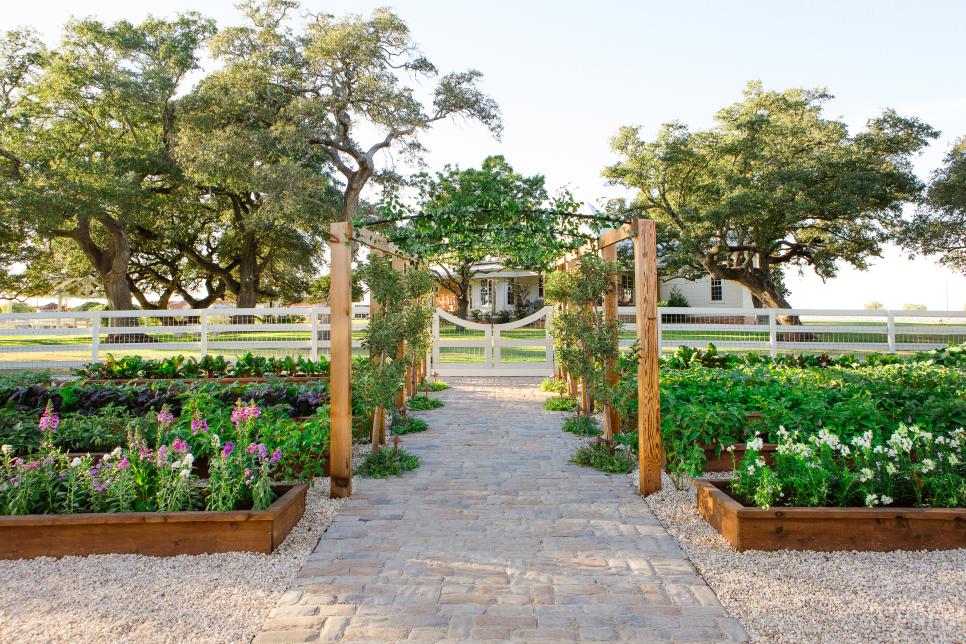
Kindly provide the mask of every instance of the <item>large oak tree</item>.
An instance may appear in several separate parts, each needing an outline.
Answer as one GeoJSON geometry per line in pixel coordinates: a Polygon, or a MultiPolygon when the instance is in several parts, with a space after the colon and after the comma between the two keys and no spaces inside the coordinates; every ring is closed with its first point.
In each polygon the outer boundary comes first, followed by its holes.
{"type": "Polygon", "coordinates": [[[823,107],[833,97],[824,90],[791,89],[781,92],[764,90],[759,83],[749,83],[742,100],[717,112],[715,128],[693,131],[679,123],[664,124],[653,141],[642,140],[638,127],[623,127],[611,143],[621,159],[603,172],[613,183],[638,190],[632,206],[657,221],[662,261],[666,272],[694,278],[704,274],[745,285],[759,303],[772,308],[791,308],[780,282],[783,270],[812,268],[822,279],[835,276],[839,260],[865,270],[870,257],[879,256],[884,242],[891,238],[890,229],[900,221],[902,204],[919,198],[922,187],[909,162],[938,132],[915,118],[905,118],[888,109],[868,122],[866,130],[851,135],[844,123],[823,116],[823,107]]]}

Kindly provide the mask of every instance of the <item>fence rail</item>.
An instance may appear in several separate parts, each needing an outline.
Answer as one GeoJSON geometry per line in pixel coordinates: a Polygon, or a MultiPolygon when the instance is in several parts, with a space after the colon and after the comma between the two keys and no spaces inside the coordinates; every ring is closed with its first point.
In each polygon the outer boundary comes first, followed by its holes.
{"type": "MultiPolygon", "coordinates": [[[[135,354],[155,358],[181,354],[200,357],[210,353],[234,356],[248,353],[299,355],[315,358],[329,353],[329,308],[324,306],[241,309],[225,308],[198,310],[77,312],[0,314],[0,369],[69,368],[115,355],[135,354]]],[[[659,337],[663,351],[681,346],[704,347],[713,342],[720,349],[777,353],[785,351],[824,352],[914,352],[966,341],[966,312],[942,311],[890,311],[803,309],[778,310],[707,308],[660,308],[659,337]]],[[[542,326],[501,331],[499,355],[476,346],[490,346],[483,337],[494,332],[488,324],[477,330],[470,324],[447,330],[434,349],[434,364],[448,364],[503,361],[514,370],[552,369],[552,358],[542,326]]],[[[634,343],[636,308],[622,306],[617,312],[623,324],[621,344],[626,347],[634,343]]],[[[368,322],[369,306],[353,306],[353,349],[361,352],[362,332],[368,322]]]]}

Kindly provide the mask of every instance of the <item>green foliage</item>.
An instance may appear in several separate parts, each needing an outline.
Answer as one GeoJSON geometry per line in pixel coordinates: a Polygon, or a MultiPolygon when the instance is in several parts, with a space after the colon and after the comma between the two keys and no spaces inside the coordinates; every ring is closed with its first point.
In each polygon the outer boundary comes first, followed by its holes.
{"type": "Polygon", "coordinates": [[[760,455],[761,440],[750,443],[731,485],[733,493],[760,507],[787,506],[822,507],[964,507],[966,503],[966,434],[962,428],[938,437],[915,426],[900,425],[891,435],[878,437],[871,429],[848,440],[830,431],[800,437],[798,432],[781,432],[773,465],[767,465],[760,455]]]}
{"type": "Polygon", "coordinates": [[[915,253],[926,255],[940,254],[940,263],[966,274],[966,137],[958,139],[944,160],[944,164],[932,176],[925,202],[916,212],[912,220],[898,224],[898,239],[903,246],[915,253]]]}
{"type": "Polygon", "coordinates": [[[432,380],[427,382],[426,385],[429,390],[433,392],[438,392],[443,391],[450,388],[450,385],[444,382],[437,379],[432,380]]]}
{"type": "Polygon", "coordinates": [[[432,410],[442,408],[444,405],[443,401],[437,398],[433,398],[428,396],[417,395],[409,398],[407,403],[410,409],[418,411],[432,410]]]}
{"type": "Polygon", "coordinates": [[[575,399],[569,396],[554,396],[546,400],[544,404],[544,408],[549,411],[573,411],[577,408],[577,403],[575,399]]]}
{"type": "Polygon", "coordinates": [[[426,431],[429,425],[422,419],[411,416],[406,416],[394,415],[391,427],[391,433],[394,435],[401,435],[426,431]]]}
{"type": "Polygon", "coordinates": [[[589,437],[602,435],[602,431],[598,426],[596,421],[592,417],[585,415],[573,417],[565,419],[562,430],[579,436],[589,437]]]}
{"type": "Polygon", "coordinates": [[[265,357],[247,353],[237,358],[233,364],[223,356],[207,355],[200,360],[180,355],[162,359],[146,359],[136,354],[116,358],[110,353],[103,363],[89,363],[74,372],[85,379],[177,379],[243,377],[262,377],[267,375],[286,376],[311,376],[327,374],[329,365],[328,361],[323,355],[314,361],[301,356],[265,357]]]}
{"type": "Polygon", "coordinates": [[[404,472],[416,469],[420,463],[419,457],[397,447],[380,449],[377,453],[368,453],[357,471],[360,476],[370,478],[385,478],[402,475],[404,472]]]}
{"type": "Polygon", "coordinates": [[[680,290],[675,285],[671,290],[664,306],[669,307],[690,307],[687,299],[680,290]]]}
{"type": "Polygon", "coordinates": [[[833,97],[825,90],[790,89],[782,92],[767,91],[756,81],[747,86],[742,100],[717,112],[715,128],[695,132],[678,122],[665,124],[651,143],[641,139],[639,128],[623,127],[611,143],[622,160],[604,171],[611,182],[640,191],[632,204],[657,222],[662,268],[665,274],[697,277],[708,274],[743,284],[767,307],[787,308],[781,271],[810,268],[824,279],[836,275],[838,261],[866,269],[869,258],[878,256],[891,234],[889,229],[900,224],[902,204],[917,200],[922,188],[909,160],[939,133],[915,118],[903,118],[890,109],[868,122],[866,131],[851,136],[843,122],[823,117],[822,108],[833,97]]]}
{"type": "Polygon", "coordinates": [[[595,441],[579,447],[571,458],[571,462],[577,465],[585,467],[591,467],[599,471],[607,473],[630,473],[637,465],[637,460],[632,451],[621,445],[617,445],[603,441],[595,441]]]}
{"type": "Polygon", "coordinates": [[[553,378],[547,378],[540,384],[539,390],[545,392],[550,392],[562,394],[566,391],[566,385],[565,380],[553,378]]]}

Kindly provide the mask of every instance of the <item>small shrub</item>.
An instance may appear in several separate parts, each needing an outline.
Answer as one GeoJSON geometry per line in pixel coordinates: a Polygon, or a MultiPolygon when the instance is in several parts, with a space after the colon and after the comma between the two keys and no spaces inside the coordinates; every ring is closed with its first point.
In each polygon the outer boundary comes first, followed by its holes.
{"type": "Polygon", "coordinates": [[[569,418],[563,423],[563,431],[571,433],[580,436],[598,436],[602,434],[602,430],[598,426],[595,420],[589,416],[583,415],[569,418]]]}
{"type": "Polygon", "coordinates": [[[442,381],[438,380],[427,381],[427,386],[430,391],[437,392],[445,390],[450,388],[450,385],[442,381]]]}
{"type": "Polygon", "coordinates": [[[399,416],[394,419],[391,428],[392,435],[398,435],[414,433],[426,431],[428,427],[427,423],[423,420],[412,416],[399,416]]]}
{"type": "Polygon", "coordinates": [[[636,460],[632,451],[621,445],[617,445],[603,441],[594,441],[578,448],[570,461],[574,464],[585,467],[591,467],[599,471],[607,473],[630,473],[636,465],[636,460]]]}
{"type": "Polygon", "coordinates": [[[613,437],[614,442],[631,450],[634,454],[638,454],[639,441],[637,432],[627,432],[625,433],[617,434],[613,437]]]}
{"type": "Polygon", "coordinates": [[[358,471],[358,475],[369,478],[386,478],[390,476],[399,476],[404,472],[416,469],[420,463],[419,457],[397,447],[380,449],[376,454],[368,453],[358,471]]]}
{"type": "Polygon", "coordinates": [[[443,401],[437,398],[432,398],[428,396],[422,396],[418,395],[408,399],[408,406],[413,410],[422,411],[438,409],[444,406],[443,401]]]}
{"type": "Polygon", "coordinates": [[[545,392],[564,393],[566,389],[566,383],[562,380],[551,378],[547,378],[540,384],[539,390],[545,392]]]}
{"type": "Polygon", "coordinates": [[[558,396],[550,398],[545,401],[544,408],[549,411],[574,411],[577,405],[576,401],[573,397],[567,396],[558,396]]]}

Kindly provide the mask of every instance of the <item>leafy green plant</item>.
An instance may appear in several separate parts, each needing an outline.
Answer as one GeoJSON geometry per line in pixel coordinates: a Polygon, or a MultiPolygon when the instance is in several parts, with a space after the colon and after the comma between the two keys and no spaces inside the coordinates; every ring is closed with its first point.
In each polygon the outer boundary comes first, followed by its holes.
{"type": "Polygon", "coordinates": [[[402,416],[397,414],[394,415],[391,427],[391,433],[394,435],[401,435],[426,431],[429,425],[422,419],[411,416],[402,416]]]}
{"type": "Polygon", "coordinates": [[[544,408],[549,411],[576,411],[577,403],[573,397],[567,396],[554,396],[546,400],[544,404],[544,408]]]}
{"type": "Polygon", "coordinates": [[[637,460],[632,451],[622,445],[618,445],[601,440],[597,440],[578,447],[571,459],[572,463],[585,467],[591,467],[599,471],[607,473],[629,473],[637,466],[637,460]]]}
{"type": "Polygon", "coordinates": [[[439,392],[450,388],[450,385],[443,381],[436,379],[434,379],[427,382],[426,386],[430,391],[435,392],[439,392]]]}
{"type": "Polygon", "coordinates": [[[396,446],[389,448],[382,449],[374,453],[367,453],[357,472],[361,476],[369,478],[386,478],[390,476],[399,476],[405,472],[416,469],[420,463],[420,458],[396,446]]]}
{"type": "Polygon", "coordinates": [[[561,379],[551,378],[547,378],[540,384],[539,390],[545,392],[550,392],[563,394],[566,390],[566,383],[561,379]]]}
{"type": "Polygon", "coordinates": [[[443,401],[439,399],[421,395],[416,395],[409,398],[407,403],[412,410],[422,411],[442,408],[444,405],[443,401]]]}
{"type": "Polygon", "coordinates": [[[562,427],[563,431],[571,433],[580,436],[599,436],[602,432],[594,418],[585,415],[572,417],[565,420],[562,427]]]}

